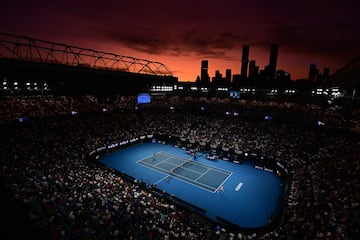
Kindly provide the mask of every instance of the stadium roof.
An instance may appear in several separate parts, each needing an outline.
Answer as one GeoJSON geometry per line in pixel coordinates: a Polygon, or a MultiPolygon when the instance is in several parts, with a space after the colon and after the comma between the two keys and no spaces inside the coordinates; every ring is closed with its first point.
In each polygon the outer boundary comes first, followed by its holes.
{"type": "Polygon", "coordinates": [[[172,72],[168,67],[161,63],[142,59],[89,49],[82,48],[68,45],[21,36],[0,32],[0,58],[19,60],[23,61],[60,64],[74,66],[80,66],[92,68],[112,70],[125,72],[145,74],[167,76],[172,76],[172,72]]]}

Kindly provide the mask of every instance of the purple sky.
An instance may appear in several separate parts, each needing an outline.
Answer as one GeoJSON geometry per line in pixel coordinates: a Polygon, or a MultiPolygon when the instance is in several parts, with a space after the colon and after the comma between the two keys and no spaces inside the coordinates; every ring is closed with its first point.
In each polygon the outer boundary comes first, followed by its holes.
{"type": "Polygon", "coordinates": [[[233,74],[239,73],[242,48],[243,43],[250,45],[250,60],[255,60],[262,70],[269,61],[270,44],[274,43],[279,45],[278,63],[277,68],[290,72],[293,79],[306,78],[310,63],[316,63],[321,72],[324,67],[330,67],[330,74],[360,55],[360,1],[330,1],[261,1],[257,0],[247,1],[233,0],[211,1],[196,0],[168,1],[145,1],[141,0],[123,1],[72,1],[64,0],[60,1],[38,0],[31,1],[13,0],[1,4],[0,13],[0,31],[99,50],[162,62],[170,68],[181,81],[194,81],[200,73],[200,60],[205,59],[209,60],[209,73],[212,77],[216,69],[225,74],[225,69],[230,68],[233,74]]]}

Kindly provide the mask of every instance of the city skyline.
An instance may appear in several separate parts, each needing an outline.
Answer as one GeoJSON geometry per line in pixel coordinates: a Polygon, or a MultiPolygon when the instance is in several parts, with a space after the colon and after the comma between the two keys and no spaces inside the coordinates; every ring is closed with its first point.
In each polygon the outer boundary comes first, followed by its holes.
{"type": "Polygon", "coordinates": [[[224,74],[228,68],[234,74],[240,74],[243,58],[242,51],[245,44],[251,48],[247,58],[247,74],[251,74],[249,67],[254,60],[261,71],[269,64],[270,46],[274,44],[278,46],[277,52],[276,69],[281,69],[291,73],[292,80],[308,78],[309,66],[314,63],[320,70],[329,69],[331,74],[360,55],[360,20],[356,17],[360,4],[356,1],[338,1],[324,2],[304,1],[297,3],[282,1],[264,2],[260,1],[242,2],[231,0],[217,2],[199,1],[191,2],[187,0],[169,3],[165,1],[148,2],[140,0],[128,2],[108,1],[100,4],[93,1],[81,1],[71,2],[67,0],[58,3],[40,0],[31,2],[20,0],[2,3],[0,11],[0,31],[20,35],[92,49],[161,62],[170,68],[180,81],[195,81],[200,74],[201,60],[208,59],[208,73],[212,77],[217,69],[224,74]]]}

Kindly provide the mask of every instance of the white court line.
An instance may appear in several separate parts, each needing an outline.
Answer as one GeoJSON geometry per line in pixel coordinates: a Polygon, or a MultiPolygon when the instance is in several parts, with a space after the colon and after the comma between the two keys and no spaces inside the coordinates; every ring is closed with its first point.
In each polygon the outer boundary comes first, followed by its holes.
{"type": "Polygon", "coordinates": [[[156,164],[155,164],[152,166],[156,166],[164,162],[167,162],[168,159],[172,159],[171,158],[172,157],[167,158],[161,161],[156,164]]]}
{"type": "MultiPolygon", "coordinates": [[[[151,159],[151,156],[144,158],[140,160],[136,161],[136,163],[146,166],[152,167],[161,171],[166,172],[164,173],[168,172],[168,170],[160,167],[158,165],[162,164],[160,163],[165,163],[173,166],[176,167],[182,168],[181,164],[178,165],[168,161],[170,159],[175,158],[171,156],[155,164],[151,164],[151,163],[145,161],[145,159],[151,159]]],[[[157,153],[160,154],[166,155],[161,152],[162,153],[157,153]]]]}
{"type": "Polygon", "coordinates": [[[180,168],[185,169],[192,172],[199,174],[203,174],[203,172],[196,171],[192,169],[188,168],[191,166],[187,167],[182,166],[182,164],[186,162],[192,165],[196,165],[200,166],[205,169],[206,169],[205,171],[206,173],[209,169],[209,167],[205,165],[202,165],[194,163],[192,160],[189,162],[187,162],[188,159],[180,157],[171,154],[167,154],[164,152],[160,152],[160,154],[171,156],[173,156],[172,157],[165,159],[167,160],[172,158],[175,159],[183,161],[182,163],[178,165],[170,162],[166,162],[176,167],[177,165],[180,168]],[[184,161],[182,160],[184,159],[184,161]]]}
{"type": "MultiPolygon", "coordinates": [[[[159,164],[164,162],[168,160],[169,159],[171,159],[171,157],[165,159],[155,164],[147,164],[145,161],[145,159],[150,159],[154,156],[152,155],[149,156],[144,158],[137,161],[136,162],[136,163],[140,163],[145,165],[145,164],[149,166],[155,166],[159,165],[159,164]]],[[[157,153],[160,154],[161,154],[161,152],[157,153]]]]}
{"type": "MultiPolygon", "coordinates": [[[[180,160],[185,160],[184,163],[188,159],[181,157],[161,151],[156,154],[160,155],[171,156],[158,163],[153,165],[148,163],[143,160],[150,158],[151,158],[152,155],[149,156],[135,162],[149,168],[150,169],[157,171],[164,174],[167,174],[168,170],[163,168],[160,168],[158,165],[165,162],[168,164],[175,166],[178,166],[183,169],[188,170],[195,173],[202,174],[194,180],[185,176],[178,174],[173,173],[173,174],[169,175],[172,176],[179,180],[205,190],[211,192],[215,193],[216,192],[218,188],[210,187],[212,186],[197,181],[199,178],[211,170],[222,173],[227,175],[227,176],[218,187],[222,186],[233,173],[228,171],[204,164],[193,162],[194,161],[189,162],[190,164],[199,166],[203,168],[208,169],[203,173],[199,172],[182,166],[181,165],[177,165],[167,161],[168,160],[172,158],[180,160]],[[215,189],[212,191],[206,188],[215,189]]],[[[162,179],[157,182],[160,182],[164,179],[162,179]]],[[[163,178],[170,176],[168,175],[163,178]]]]}
{"type": "MultiPolygon", "coordinates": [[[[204,174],[202,172],[196,171],[192,169],[189,168],[190,166],[187,167],[183,166],[180,165],[180,167],[189,171],[199,174],[204,174]]],[[[202,167],[206,169],[205,173],[206,172],[209,171],[209,167],[204,166],[202,167]]],[[[196,164],[192,164],[192,162],[187,162],[193,165],[194,165],[196,164]]]]}
{"type": "Polygon", "coordinates": [[[196,181],[208,172],[209,172],[210,169],[208,168],[206,171],[197,178],[193,181],[196,181]]]}
{"type": "MultiPolygon", "coordinates": [[[[191,160],[190,164],[201,167],[207,169],[205,172],[209,171],[210,169],[215,171],[218,172],[228,175],[229,173],[230,175],[233,173],[228,171],[204,164],[199,163],[192,161],[191,160]]],[[[185,160],[184,163],[188,159],[171,154],[164,152],[159,152],[159,154],[167,155],[172,157],[173,158],[180,160],[184,159],[185,160]]],[[[186,167],[181,167],[187,170],[191,171],[195,173],[203,174],[202,172],[196,171],[192,169],[186,167]]],[[[175,164],[169,163],[170,164],[174,165],[175,164]]],[[[180,164],[179,166],[180,168],[180,164]]]]}
{"type": "Polygon", "coordinates": [[[230,177],[233,173],[231,172],[223,181],[219,186],[220,189],[220,186],[224,186],[222,185],[227,181],[228,177],[229,179],[230,177]]]}
{"type": "Polygon", "coordinates": [[[156,185],[170,176],[171,175],[168,175],[164,177],[159,180],[158,181],[154,183],[156,185]]]}
{"type": "Polygon", "coordinates": [[[148,155],[150,156],[147,156],[141,159],[136,161],[136,163],[143,162],[147,159],[149,159],[153,158],[153,155],[148,155]]]}
{"type": "MultiPolygon", "coordinates": [[[[213,189],[215,190],[214,191],[210,191],[210,190],[198,185],[194,184],[192,180],[191,181],[182,179],[183,178],[178,177],[175,175],[169,175],[172,177],[177,179],[178,180],[191,185],[198,188],[202,189],[209,192],[214,193],[215,191],[217,189],[215,189],[214,188],[204,184],[203,185],[207,186],[209,188],[213,189]]],[[[149,166],[151,165],[146,165],[142,163],[138,162],[136,163],[139,164],[153,171],[155,171],[164,174],[164,169],[160,170],[156,168],[149,166]]],[[[168,174],[166,177],[169,176],[168,174]]],[[[200,182],[199,184],[201,184],[200,182]]]]}

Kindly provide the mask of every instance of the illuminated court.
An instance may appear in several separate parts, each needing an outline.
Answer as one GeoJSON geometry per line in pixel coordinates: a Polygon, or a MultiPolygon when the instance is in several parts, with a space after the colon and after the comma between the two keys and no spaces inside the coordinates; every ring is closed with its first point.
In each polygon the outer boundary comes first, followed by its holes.
{"type": "Polygon", "coordinates": [[[173,176],[194,185],[204,189],[212,192],[216,192],[223,183],[230,177],[232,173],[227,171],[209,166],[193,161],[191,157],[187,159],[174,155],[164,152],[160,152],[141,160],[137,162],[152,169],[157,170],[169,175],[167,176],[173,176]]]}
{"type": "Polygon", "coordinates": [[[135,145],[107,154],[100,158],[100,162],[107,166],[127,175],[140,180],[148,186],[155,185],[157,189],[188,203],[200,210],[198,213],[216,222],[227,222],[245,229],[253,229],[265,227],[273,217],[280,212],[284,190],[282,179],[272,173],[255,168],[253,163],[244,162],[239,164],[217,159],[209,160],[203,155],[190,161],[191,157],[185,150],[170,145],[155,143],[144,143],[135,145]]]}

